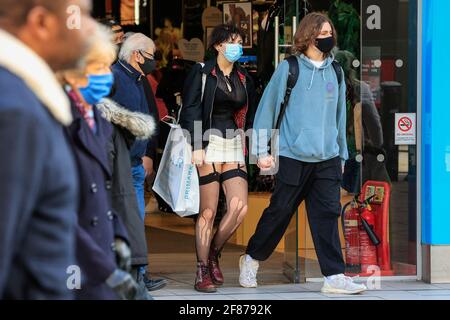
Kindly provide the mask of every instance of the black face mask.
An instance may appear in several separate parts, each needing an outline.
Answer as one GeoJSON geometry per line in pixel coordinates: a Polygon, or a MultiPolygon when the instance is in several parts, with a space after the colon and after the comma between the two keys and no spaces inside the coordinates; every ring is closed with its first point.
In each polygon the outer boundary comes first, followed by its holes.
{"type": "Polygon", "coordinates": [[[156,68],[156,61],[153,59],[149,59],[151,58],[144,57],[144,62],[143,64],[139,63],[139,65],[142,71],[145,75],[148,75],[152,73],[156,68]]]}
{"type": "Polygon", "coordinates": [[[331,52],[331,51],[334,47],[334,38],[332,37],[328,37],[326,38],[320,38],[316,39],[316,46],[322,53],[327,54],[331,52]]]}

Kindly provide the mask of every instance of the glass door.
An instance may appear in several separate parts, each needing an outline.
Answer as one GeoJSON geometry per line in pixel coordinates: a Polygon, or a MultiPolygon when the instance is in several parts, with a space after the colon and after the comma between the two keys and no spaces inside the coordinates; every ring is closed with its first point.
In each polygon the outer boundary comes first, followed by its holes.
{"type": "MultiPolygon", "coordinates": [[[[275,68],[282,61],[289,56],[294,42],[294,37],[300,16],[300,12],[299,1],[283,0],[279,16],[275,20],[275,68]]],[[[284,254],[283,273],[291,281],[296,283],[300,282],[304,282],[305,277],[304,258],[299,256],[299,252],[304,246],[302,239],[298,235],[298,228],[300,216],[297,210],[286,232],[284,240],[284,254]]]]}
{"type": "Polygon", "coordinates": [[[298,1],[286,0],[281,1],[281,7],[278,15],[275,19],[275,67],[289,55],[293,44],[293,40],[297,25],[298,25],[299,13],[299,8],[298,1]]]}

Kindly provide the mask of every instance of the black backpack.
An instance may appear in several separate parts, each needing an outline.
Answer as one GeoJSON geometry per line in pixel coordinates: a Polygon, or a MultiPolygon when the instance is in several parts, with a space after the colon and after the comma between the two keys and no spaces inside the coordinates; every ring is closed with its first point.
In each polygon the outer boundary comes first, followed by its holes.
{"type": "MultiPolygon", "coordinates": [[[[292,91],[296,84],[298,80],[299,76],[299,65],[298,60],[296,56],[292,55],[286,59],[289,64],[289,74],[287,82],[287,87],[282,105],[281,106],[280,113],[277,120],[275,129],[279,130],[286,110],[286,108],[289,102],[292,91]]],[[[339,86],[340,87],[342,80],[342,69],[340,65],[337,61],[332,61],[332,65],[337,77],[339,86]]]]}

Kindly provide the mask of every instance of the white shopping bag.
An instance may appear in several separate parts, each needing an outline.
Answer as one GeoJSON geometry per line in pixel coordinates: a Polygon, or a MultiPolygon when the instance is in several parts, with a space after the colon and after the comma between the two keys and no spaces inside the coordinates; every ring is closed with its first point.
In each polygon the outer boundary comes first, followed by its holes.
{"type": "Polygon", "coordinates": [[[198,214],[199,210],[200,197],[199,192],[199,180],[196,166],[191,162],[192,156],[192,152],[191,147],[183,133],[182,128],[177,124],[170,123],[166,122],[171,128],[154,184],[153,189],[172,209],[176,214],[182,217],[198,214]]]}

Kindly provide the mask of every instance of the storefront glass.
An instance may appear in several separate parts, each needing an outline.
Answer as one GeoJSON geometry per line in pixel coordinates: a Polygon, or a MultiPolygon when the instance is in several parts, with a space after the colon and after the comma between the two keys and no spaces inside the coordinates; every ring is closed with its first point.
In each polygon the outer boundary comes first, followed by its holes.
{"type": "MultiPolygon", "coordinates": [[[[341,245],[347,264],[347,274],[368,276],[374,273],[384,276],[415,276],[417,272],[417,191],[416,141],[417,81],[417,1],[383,0],[341,1],[318,1],[310,0],[305,7],[309,11],[326,11],[333,20],[338,31],[340,51],[336,53],[336,58],[342,65],[346,74],[348,90],[347,135],[350,158],[346,164],[343,178],[341,202],[344,206],[360,193],[359,200],[363,200],[375,194],[365,212],[362,205],[347,206],[340,225],[341,245]],[[361,212],[365,221],[373,225],[373,232],[380,242],[376,247],[363,227],[361,212]]],[[[286,237],[285,272],[293,281],[322,277],[307,220],[306,211],[303,204],[291,223],[286,237]]]]}
{"type": "MultiPolygon", "coordinates": [[[[244,50],[246,60],[243,64],[254,78],[261,96],[265,84],[270,80],[274,51],[278,63],[289,55],[296,27],[305,14],[316,11],[328,13],[337,28],[340,50],[335,57],[343,66],[347,79],[348,91],[347,134],[350,158],[346,165],[342,183],[342,205],[344,206],[363,190],[362,199],[371,195],[371,191],[384,196],[371,204],[375,221],[374,232],[381,242],[375,248],[361,228],[361,220],[356,217],[356,226],[351,216],[339,222],[342,252],[348,263],[347,272],[353,274],[378,271],[385,276],[417,276],[417,184],[416,147],[413,135],[417,105],[417,0],[280,0],[274,7],[272,1],[252,1],[253,33],[252,46],[244,50]],[[268,15],[277,34],[259,32],[268,15]],[[352,225],[359,237],[347,243],[345,233],[350,238],[352,225]],[[363,186],[369,181],[377,181],[368,188],[363,186]],[[271,21],[273,11],[278,18],[271,21]],[[258,59],[258,67],[253,65],[258,59]]],[[[308,224],[306,211],[303,204],[294,216],[285,236],[270,259],[262,268],[275,282],[286,281],[283,272],[292,282],[322,277],[308,224]]],[[[154,268],[165,272],[173,254],[178,259],[182,253],[191,266],[195,265],[195,254],[193,220],[180,218],[164,212],[152,197],[148,209],[147,227],[151,237],[166,237],[186,241],[151,241],[149,248],[152,258],[159,262],[154,268]]],[[[195,38],[204,39],[211,27],[202,28],[202,12],[209,4],[226,13],[223,4],[228,1],[185,0],[175,9],[157,1],[140,2],[141,25],[125,27],[126,31],[141,31],[147,33],[151,30],[165,27],[164,16],[170,18],[176,27],[182,27],[183,37],[188,40],[195,38]],[[144,25],[145,21],[153,21],[151,26],[144,25]]],[[[225,265],[234,266],[253,233],[260,217],[270,200],[273,180],[259,175],[256,166],[249,166],[249,213],[225,250],[225,265]]],[[[106,6],[97,12],[100,17],[113,16],[120,20],[118,1],[106,6]]],[[[217,222],[226,210],[222,196],[219,204],[217,222]]],[[[161,39],[151,31],[157,43],[161,46],[161,39]]],[[[173,273],[186,271],[173,268],[173,273]]]]}

